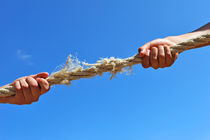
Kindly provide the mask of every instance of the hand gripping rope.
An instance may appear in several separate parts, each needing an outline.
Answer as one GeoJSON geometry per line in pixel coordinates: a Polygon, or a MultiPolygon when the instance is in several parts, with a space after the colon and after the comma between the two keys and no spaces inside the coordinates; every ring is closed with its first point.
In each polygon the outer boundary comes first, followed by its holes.
{"type": "MultiPolygon", "coordinates": [[[[71,57],[68,57],[66,64],[61,70],[51,74],[51,76],[47,78],[48,83],[49,82],[50,86],[55,85],[62,85],[60,84],[70,85],[72,80],[77,80],[83,78],[88,78],[103,74],[105,72],[109,72],[113,73],[111,79],[116,73],[121,72],[122,72],[123,68],[128,67],[141,63],[142,59],[139,57],[139,53],[133,56],[128,58],[123,59],[111,57],[109,58],[105,58],[96,62],[95,64],[91,64],[83,63],[84,66],[90,66],[84,69],[83,66],[79,65],[79,64],[75,66],[72,62],[72,61],[71,57]]],[[[207,45],[210,41],[210,34],[208,33],[209,34],[204,34],[194,38],[170,47],[171,52],[174,53],[180,53],[186,50],[194,49],[203,46],[207,45]]],[[[0,91],[0,97],[13,96],[15,95],[15,88],[12,86],[6,86],[8,87],[1,88],[0,91]]]]}

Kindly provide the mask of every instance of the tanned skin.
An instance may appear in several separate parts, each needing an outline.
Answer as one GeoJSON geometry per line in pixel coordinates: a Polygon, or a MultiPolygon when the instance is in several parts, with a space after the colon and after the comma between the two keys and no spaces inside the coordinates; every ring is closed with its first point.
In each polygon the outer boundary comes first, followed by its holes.
{"type": "MultiPolygon", "coordinates": [[[[210,33],[210,23],[209,23],[192,32],[181,35],[175,36],[171,36],[161,39],[157,39],[147,43],[141,47],[139,49],[140,57],[142,57],[142,65],[144,68],[148,68],[151,67],[155,69],[169,67],[173,64],[178,56],[178,53],[177,53],[173,55],[171,54],[170,47],[179,43],[195,37],[206,33],[210,33]]],[[[202,47],[210,45],[210,42],[206,44],[199,47],[202,47]]]]}

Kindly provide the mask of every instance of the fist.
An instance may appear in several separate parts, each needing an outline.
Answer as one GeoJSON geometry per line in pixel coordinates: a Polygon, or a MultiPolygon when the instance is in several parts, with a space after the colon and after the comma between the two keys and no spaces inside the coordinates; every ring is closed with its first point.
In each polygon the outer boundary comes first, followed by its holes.
{"type": "Polygon", "coordinates": [[[45,93],[49,91],[50,87],[48,82],[46,79],[49,75],[48,73],[44,72],[43,73],[39,73],[39,74],[22,77],[16,80],[11,84],[10,85],[15,87],[16,93],[16,95],[15,96],[7,97],[1,97],[0,100],[1,103],[7,103],[21,105],[26,104],[30,104],[38,101],[40,96],[45,93]]]}
{"type": "Polygon", "coordinates": [[[175,43],[167,39],[157,39],[147,43],[141,47],[139,48],[139,52],[140,56],[142,59],[142,65],[144,68],[148,68],[151,67],[155,69],[167,67],[169,67],[174,63],[178,56],[178,53],[174,54],[171,53],[170,48],[171,46],[175,45],[175,43]]]}

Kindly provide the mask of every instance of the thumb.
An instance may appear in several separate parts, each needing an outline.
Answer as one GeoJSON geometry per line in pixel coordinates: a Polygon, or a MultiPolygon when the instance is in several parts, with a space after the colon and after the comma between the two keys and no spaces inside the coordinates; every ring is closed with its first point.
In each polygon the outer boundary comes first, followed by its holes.
{"type": "Polygon", "coordinates": [[[140,57],[144,57],[146,55],[147,51],[150,46],[150,43],[146,43],[146,44],[141,47],[140,47],[138,51],[139,51],[140,57]]]}
{"type": "Polygon", "coordinates": [[[38,78],[42,78],[47,79],[45,78],[49,77],[49,73],[45,72],[41,72],[43,73],[39,73],[33,76],[33,78],[36,78],[34,79],[38,78]]]}
{"type": "Polygon", "coordinates": [[[173,60],[174,62],[177,58],[179,54],[178,53],[174,53],[176,54],[173,54],[173,60]]]}

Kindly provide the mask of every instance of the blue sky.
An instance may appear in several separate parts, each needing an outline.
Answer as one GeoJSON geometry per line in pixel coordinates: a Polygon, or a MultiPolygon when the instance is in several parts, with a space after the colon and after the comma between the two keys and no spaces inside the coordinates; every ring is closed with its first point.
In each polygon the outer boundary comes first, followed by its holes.
{"type": "MultiPolygon", "coordinates": [[[[110,74],[105,74],[101,77],[73,81],[71,86],[55,86],[36,103],[29,105],[20,106],[5,104],[0,104],[0,139],[5,140],[73,140],[184,140],[210,140],[210,133],[210,80],[209,47],[189,51],[180,55],[173,67],[158,70],[148,69],[143,69],[140,65],[134,66],[131,75],[118,74],[113,80],[109,80],[110,74]]],[[[46,71],[50,73],[55,71],[56,67],[64,63],[68,54],[73,54],[83,61],[93,63],[102,57],[112,56],[125,58],[136,54],[138,47],[151,40],[168,36],[177,35],[189,32],[209,22],[210,1],[206,0],[193,1],[143,0],[63,0],[59,1],[53,0],[9,0],[0,2],[0,43],[1,49],[0,56],[1,64],[0,75],[1,79],[0,85],[7,84],[20,77],[46,71]]]]}

